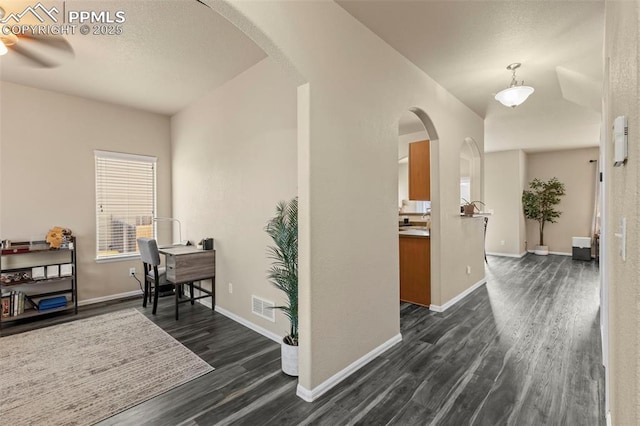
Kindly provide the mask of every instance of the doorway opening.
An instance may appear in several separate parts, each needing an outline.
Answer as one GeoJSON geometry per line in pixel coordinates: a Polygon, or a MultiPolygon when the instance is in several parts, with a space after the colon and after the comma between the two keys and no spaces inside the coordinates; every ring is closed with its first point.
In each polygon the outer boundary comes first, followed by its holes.
{"type": "Polygon", "coordinates": [[[403,309],[428,309],[431,303],[432,283],[437,286],[437,282],[433,277],[438,275],[437,267],[432,260],[432,255],[437,249],[439,241],[435,231],[439,222],[433,220],[435,211],[437,211],[437,185],[434,185],[434,166],[437,162],[437,136],[430,118],[421,110],[413,107],[400,116],[398,127],[398,207],[399,261],[399,278],[401,310],[401,319],[403,309]]]}

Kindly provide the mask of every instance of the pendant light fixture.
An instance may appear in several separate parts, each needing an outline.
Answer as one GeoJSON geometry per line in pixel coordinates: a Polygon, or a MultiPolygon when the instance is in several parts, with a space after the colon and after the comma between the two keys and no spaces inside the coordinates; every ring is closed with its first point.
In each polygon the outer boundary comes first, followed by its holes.
{"type": "Polygon", "coordinates": [[[495,95],[495,99],[506,106],[514,108],[522,103],[534,92],[534,88],[528,86],[524,86],[524,80],[518,84],[516,80],[516,71],[521,65],[521,63],[511,63],[506,69],[512,71],[512,80],[510,85],[508,88],[501,91],[495,95]]]}

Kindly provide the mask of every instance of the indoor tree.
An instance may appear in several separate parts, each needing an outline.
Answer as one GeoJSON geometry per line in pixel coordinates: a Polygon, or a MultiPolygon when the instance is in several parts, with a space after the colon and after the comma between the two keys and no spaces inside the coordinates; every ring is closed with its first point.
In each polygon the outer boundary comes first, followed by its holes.
{"type": "Polygon", "coordinates": [[[539,246],[544,246],[544,228],[546,222],[556,223],[562,212],[554,208],[560,203],[560,199],[565,193],[565,188],[564,184],[554,177],[547,181],[543,181],[537,178],[533,179],[529,184],[529,190],[523,191],[522,200],[525,218],[537,221],[539,225],[539,246]]]}

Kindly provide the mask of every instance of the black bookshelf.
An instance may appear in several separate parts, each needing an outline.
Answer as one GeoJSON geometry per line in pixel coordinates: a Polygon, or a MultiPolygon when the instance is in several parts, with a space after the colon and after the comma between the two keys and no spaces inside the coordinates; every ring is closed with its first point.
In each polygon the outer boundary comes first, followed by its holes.
{"type": "Polygon", "coordinates": [[[32,319],[48,314],[73,310],[77,315],[77,242],[75,237],[71,237],[65,248],[53,249],[35,249],[26,245],[3,247],[0,257],[0,295],[2,302],[0,313],[0,324],[13,321],[32,319]],[[45,305],[55,297],[61,298],[54,300],[59,303],[46,310],[45,305]],[[33,275],[38,268],[44,269],[44,274],[33,275]],[[61,277],[62,269],[71,269],[69,273],[61,277]],[[61,297],[65,298],[64,305],[59,305],[63,302],[61,297]],[[57,276],[47,276],[48,273],[57,276]],[[45,300],[49,301],[42,304],[45,300]]]}

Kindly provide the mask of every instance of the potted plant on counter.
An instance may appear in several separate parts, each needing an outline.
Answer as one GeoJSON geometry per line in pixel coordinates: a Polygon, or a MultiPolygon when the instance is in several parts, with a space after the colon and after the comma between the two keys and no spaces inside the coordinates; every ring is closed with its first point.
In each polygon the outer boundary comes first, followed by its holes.
{"type": "Polygon", "coordinates": [[[472,216],[477,212],[479,213],[481,210],[478,206],[477,204],[481,204],[483,205],[485,204],[481,201],[467,201],[466,199],[462,198],[463,203],[461,206],[461,213],[462,213],[466,216],[472,216]]]}
{"type": "Polygon", "coordinates": [[[265,230],[274,242],[274,246],[268,246],[268,255],[273,262],[268,272],[270,282],[285,293],[287,300],[285,305],[273,307],[282,311],[289,318],[291,327],[288,335],[284,337],[281,348],[282,371],[286,374],[292,376],[298,376],[298,201],[297,197],[287,202],[278,202],[276,209],[276,215],[268,221],[265,230]]]}
{"type": "Polygon", "coordinates": [[[565,193],[565,186],[555,177],[547,181],[542,181],[536,178],[529,183],[529,190],[523,191],[522,200],[525,218],[537,221],[539,225],[539,243],[536,247],[534,253],[540,255],[546,255],[549,253],[548,246],[544,246],[544,228],[546,222],[556,223],[562,212],[556,210],[555,206],[560,203],[560,199],[565,193]]]}

